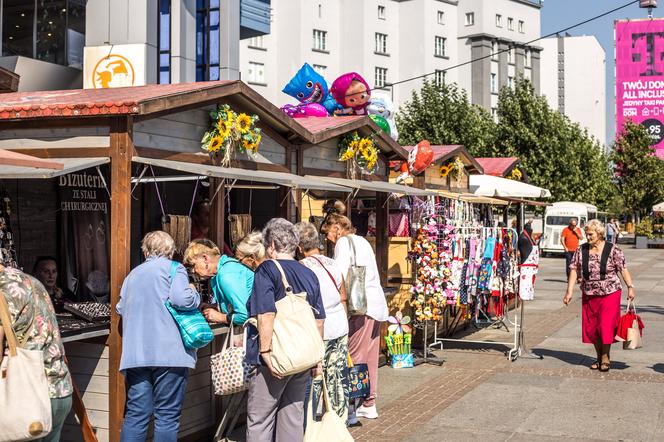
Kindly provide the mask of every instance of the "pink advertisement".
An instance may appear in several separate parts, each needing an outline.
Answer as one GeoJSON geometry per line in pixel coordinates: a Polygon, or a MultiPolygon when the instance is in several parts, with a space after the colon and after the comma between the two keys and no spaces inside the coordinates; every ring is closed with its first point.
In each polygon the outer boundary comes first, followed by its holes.
{"type": "Polygon", "coordinates": [[[619,21],[615,22],[616,56],[616,129],[619,133],[625,121],[629,119],[646,127],[651,139],[651,144],[656,150],[658,157],[664,159],[664,19],[645,19],[630,21],[619,21]]]}

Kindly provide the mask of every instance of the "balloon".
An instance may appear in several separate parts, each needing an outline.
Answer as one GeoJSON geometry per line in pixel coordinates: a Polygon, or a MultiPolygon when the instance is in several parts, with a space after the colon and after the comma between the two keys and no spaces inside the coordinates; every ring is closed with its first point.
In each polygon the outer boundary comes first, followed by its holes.
{"type": "Polygon", "coordinates": [[[391,135],[391,131],[390,126],[387,120],[383,117],[379,115],[369,115],[369,116],[380,129],[388,135],[391,135]]]}
{"type": "Polygon", "coordinates": [[[340,105],[336,103],[334,97],[330,95],[327,83],[324,78],[307,63],[305,63],[284,88],[283,92],[295,98],[302,104],[307,104],[318,103],[325,107],[329,115],[333,114],[335,110],[341,109],[340,105]]]}
{"type": "Polygon", "coordinates": [[[410,152],[408,158],[409,171],[414,175],[421,173],[433,162],[433,151],[431,148],[430,143],[426,140],[421,140],[410,152]]]}
{"type": "Polygon", "coordinates": [[[401,172],[399,176],[397,176],[396,181],[397,185],[398,184],[407,180],[411,175],[409,169],[408,163],[406,162],[402,162],[398,170],[400,172],[401,172]]]}
{"type": "Polygon", "coordinates": [[[335,80],[332,84],[330,91],[336,101],[343,109],[338,111],[334,114],[349,115],[367,115],[366,109],[371,98],[371,89],[369,85],[361,75],[355,72],[351,72],[342,75],[335,80]]]}
{"type": "Polygon", "coordinates": [[[366,111],[371,115],[377,115],[383,117],[388,123],[390,127],[390,136],[396,141],[398,138],[398,131],[394,119],[394,104],[388,97],[375,97],[371,99],[366,111]]]}
{"type": "Polygon", "coordinates": [[[281,107],[281,110],[291,117],[293,118],[316,117],[325,117],[329,116],[327,109],[323,105],[316,103],[312,103],[308,104],[304,104],[296,105],[287,104],[281,107]]]}

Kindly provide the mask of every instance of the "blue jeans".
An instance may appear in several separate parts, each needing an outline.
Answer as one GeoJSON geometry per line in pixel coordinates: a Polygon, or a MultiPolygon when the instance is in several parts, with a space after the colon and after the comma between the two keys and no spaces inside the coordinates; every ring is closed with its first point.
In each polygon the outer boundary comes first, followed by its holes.
{"type": "Polygon", "coordinates": [[[127,397],[124,422],[121,434],[121,442],[144,442],[147,436],[148,426],[153,415],[155,419],[153,441],[158,442],[176,442],[182,405],[184,399],[188,373],[188,368],[162,368],[147,367],[127,369],[124,373],[127,392],[127,397]]]}

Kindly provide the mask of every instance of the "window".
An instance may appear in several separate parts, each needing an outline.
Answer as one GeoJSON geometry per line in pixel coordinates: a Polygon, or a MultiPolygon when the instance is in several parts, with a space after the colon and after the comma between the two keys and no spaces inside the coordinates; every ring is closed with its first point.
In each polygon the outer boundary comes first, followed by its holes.
{"type": "Polygon", "coordinates": [[[492,48],[491,46],[492,57],[490,57],[494,60],[498,60],[499,56],[498,51],[498,44],[496,41],[492,41],[492,48]]]}
{"type": "Polygon", "coordinates": [[[514,62],[514,48],[509,48],[508,51],[508,63],[513,64],[514,62]]]}
{"type": "Polygon", "coordinates": [[[384,20],[386,19],[385,12],[385,6],[378,5],[380,6],[376,7],[378,8],[378,19],[384,20]]]}
{"type": "Polygon", "coordinates": [[[265,47],[264,36],[260,35],[262,36],[258,36],[250,38],[248,43],[248,47],[256,49],[266,49],[265,47]]]}
{"type": "Polygon", "coordinates": [[[508,16],[507,22],[507,26],[508,30],[513,31],[514,29],[513,22],[514,22],[513,18],[509,17],[508,16]]]}
{"type": "Polygon", "coordinates": [[[518,32],[521,33],[525,33],[525,28],[524,21],[520,20],[518,22],[518,32]]]}
{"type": "Polygon", "coordinates": [[[379,33],[375,33],[375,52],[379,54],[387,54],[387,37],[389,37],[385,34],[379,33]]]}
{"type": "Polygon", "coordinates": [[[320,3],[318,6],[318,18],[322,18],[322,6],[320,3]]]}
{"type": "Polygon", "coordinates": [[[326,40],[327,32],[325,31],[319,30],[313,29],[313,50],[327,52],[326,40]]]}
{"type": "Polygon", "coordinates": [[[436,70],[434,76],[435,85],[439,87],[445,86],[444,85],[446,81],[446,71],[444,70],[436,70]]]}
{"type": "Polygon", "coordinates": [[[465,25],[468,26],[474,25],[475,21],[475,17],[474,12],[470,12],[465,14],[465,25]]]}
{"type": "Polygon", "coordinates": [[[525,59],[524,63],[525,67],[531,67],[532,65],[532,53],[530,49],[526,49],[525,54],[525,59]]]}
{"type": "Polygon", "coordinates": [[[491,73],[490,82],[491,93],[496,93],[498,92],[497,81],[497,74],[495,73],[491,73]]]}
{"type": "Polygon", "coordinates": [[[502,15],[498,14],[497,13],[495,17],[496,21],[496,26],[500,28],[501,26],[502,28],[502,15]]]}
{"type": "Polygon", "coordinates": [[[249,73],[249,78],[248,82],[251,84],[258,84],[263,85],[266,83],[265,76],[265,67],[263,63],[253,62],[249,62],[249,68],[248,75],[249,73]]]}
{"type": "Polygon", "coordinates": [[[492,119],[497,120],[497,109],[496,107],[492,107],[491,110],[492,119]]]}
{"type": "Polygon", "coordinates": [[[514,87],[514,76],[508,76],[507,86],[511,89],[515,88],[514,87]]]}
{"type": "Polygon", "coordinates": [[[220,76],[220,0],[197,0],[196,21],[196,81],[219,80],[220,76]]]}
{"type": "Polygon", "coordinates": [[[387,82],[387,68],[379,67],[375,67],[375,76],[374,87],[377,88],[381,88],[385,86],[387,82]]]}
{"type": "Polygon", "coordinates": [[[444,11],[438,11],[437,14],[437,23],[441,25],[444,25],[445,23],[445,16],[444,11]]]}
{"type": "Polygon", "coordinates": [[[438,36],[436,36],[435,39],[435,51],[434,55],[437,57],[446,57],[446,38],[438,36]]]}
{"type": "Polygon", "coordinates": [[[323,76],[325,76],[327,72],[327,66],[323,65],[315,64],[313,64],[313,69],[317,72],[323,76]]]}
{"type": "Polygon", "coordinates": [[[170,46],[171,34],[170,24],[171,8],[171,0],[159,0],[158,7],[158,78],[158,84],[167,84],[171,82],[170,46]]]}

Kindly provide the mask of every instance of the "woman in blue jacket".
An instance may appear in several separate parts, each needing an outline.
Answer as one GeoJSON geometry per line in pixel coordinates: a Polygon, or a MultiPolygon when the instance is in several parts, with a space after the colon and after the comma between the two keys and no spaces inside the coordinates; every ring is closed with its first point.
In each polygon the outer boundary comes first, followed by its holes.
{"type": "Polygon", "coordinates": [[[195,240],[190,244],[185,252],[185,263],[190,266],[197,275],[203,278],[211,278],[211,286],[220,310],[208,308],[202,312],[209,322],[229,324],[230,320],[228,316],[232,316],[234,325],[242,325],[248,319],[247,308],[247,301],[252,292],[254,277],[254,271],[265,258],[265,251],[262,241],[262,236],[260,232],[253,232],[244,237],[236,246],[235,257],[229,257],[221,254],[219,248],[210,240],[195,240]]]}

